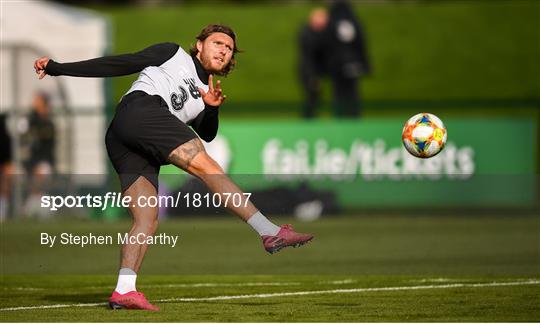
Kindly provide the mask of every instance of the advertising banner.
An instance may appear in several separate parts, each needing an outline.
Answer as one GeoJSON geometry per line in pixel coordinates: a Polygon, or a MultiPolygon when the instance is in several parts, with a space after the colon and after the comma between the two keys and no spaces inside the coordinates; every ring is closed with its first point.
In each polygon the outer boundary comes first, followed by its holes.
{"type": "MultiPolygon", "coordinates": [[[[344,207],[365,207],[369,208],[388,207],[449,206],[519,206],[532,204],[536,198],[534,173],[536,152],[535,122],[525,118],[507,119],[444,119],[448,132],[448,141],[443,151],[433,158],[421,159],[412,156],[403,147],[401,140],[403,121],[391,119],[306,121],[225,121],[220,126],[220,136],[207,147],[210,153],[242,187],[250,190],[286,186],[293,187],[301,185],[320,190],[330,190],[336,193],[339,201],[344,207]]],[[[178,171],[167,169],[165,173],[178,171]]]]}

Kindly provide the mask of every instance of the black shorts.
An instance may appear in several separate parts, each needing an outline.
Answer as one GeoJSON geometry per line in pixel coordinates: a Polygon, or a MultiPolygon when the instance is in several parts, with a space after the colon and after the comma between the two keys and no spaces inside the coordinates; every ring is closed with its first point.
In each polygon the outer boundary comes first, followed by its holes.
{"type": "Polygon", "coordinates": [[[160,166],[170,164],[167,160],[171,152],[180,145],[197,137],[195,133],[184,123],[171,114],[166,103],[160,96],[147,94],[141,91],[135,91],[125,96],[119,104],[114,117],[107,131],[106,138],[106,146],[109,157],[120,178],[122,193],[140,176],[147,178],[157,189],[160,166]]]}

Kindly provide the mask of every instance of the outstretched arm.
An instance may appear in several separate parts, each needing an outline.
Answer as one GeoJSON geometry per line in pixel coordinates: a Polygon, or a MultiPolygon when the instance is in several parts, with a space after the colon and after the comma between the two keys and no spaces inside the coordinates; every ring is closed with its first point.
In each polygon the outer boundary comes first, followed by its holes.
{"type": "Polygon", "coordinates": [[[136,53],[113,56],[107,56],[83,61],[68,63],[59,63],[52,60],[47,57],[43,57],[35,61],[34,67],[40,79],[47,75],[56,76],[61,75],[81,77],[107,77],[127,75],[139,72],[149,66],[159,66],[168,60],[175,54],[179,47],[176,43],[161,43],[149,47],[141,51],[136,53]]]}

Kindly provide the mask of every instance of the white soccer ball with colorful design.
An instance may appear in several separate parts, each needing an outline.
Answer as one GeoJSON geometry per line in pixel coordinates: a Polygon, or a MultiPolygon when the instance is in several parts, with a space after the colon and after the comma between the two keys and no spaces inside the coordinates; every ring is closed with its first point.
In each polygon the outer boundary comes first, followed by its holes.
{"type": "Polygon", "coordinates": [[[435,115],[428,113],[419,113],[412,117],[405,123],[402,134],[402,140],[405,147],[408,152],[413,155],[420,158],[429,158],[435,156],[443,149],[447,139],[447,131],[442,121],[435,115]]]}

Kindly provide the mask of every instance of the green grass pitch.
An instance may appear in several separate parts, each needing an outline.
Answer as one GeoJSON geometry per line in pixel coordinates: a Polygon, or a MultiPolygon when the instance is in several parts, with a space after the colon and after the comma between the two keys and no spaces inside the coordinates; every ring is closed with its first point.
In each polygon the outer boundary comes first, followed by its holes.
{"type": "Polygon", "coordinates": [[[201,219],[183,219],[162,221],[160,232],[181,236],[177,247],[151,246],[138,280],[138,288],[161,308],[161,312],[123,311],[110,311],[105,303],[115,284],[119,249],[118,245],[81,247],[60,246],[49,248],[39,245],[39,232],[55,234],[63,232],[105,234],[125,231],[129,226],[129,222],[103,223],[86,221],[24,222],[6,222],[1,225],[1,267],[0,322],[92,321],[115,322],[133,321],[216,322],[273,322],[446,321],[517,321],[538,322],[540,318],[540,219],[536,216],[389,216],[375,215],[359,217],[329,217],[310,223],[299,223],[291,219],[277,219],[281,222],[294,222],[299,230],[315,232],[317,236],[313,243],[298,249],[287,249],[275,255],[266,255],[256,236],[248,227],[232,217],[201,219]]]}

